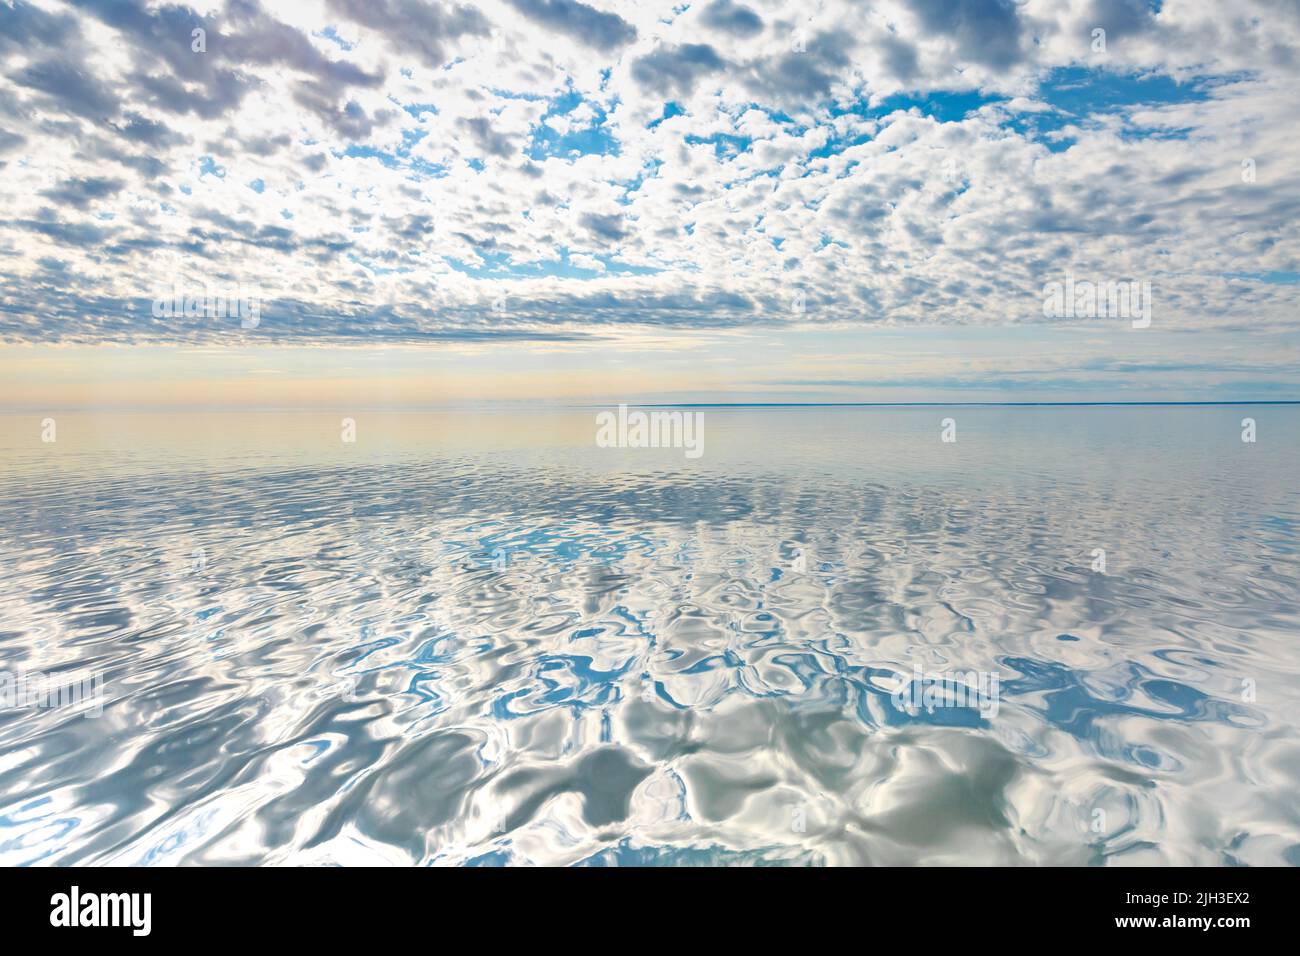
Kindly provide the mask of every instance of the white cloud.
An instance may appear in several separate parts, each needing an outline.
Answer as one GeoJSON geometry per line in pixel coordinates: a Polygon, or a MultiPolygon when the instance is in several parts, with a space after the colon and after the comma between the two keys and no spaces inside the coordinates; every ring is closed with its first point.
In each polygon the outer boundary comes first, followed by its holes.
{"type": "Polygon", "coordinates": [[[1149,279],[1157,291],[1157,322],[1166,328],[1295,327],[1297,258],[1300,166],[1294,86],[1300,60],[1300,14],[1284,4],[1170,0],[1152,15],[1145,4],[1116,0],[1016,6],[1000,1],[705,5],[501,2],[474,5],[329,2],[138,9],[47,1],[0,7],[11,42],[0,44],[1,337],[100,340],[203,338],[211,328],[169,328],[126,306],[174,271],[232,278],[275,291],[257,335],[271,339],[412,338],[484,329],[600,331],[603,327],[865,322],[943,324],[1042,322],[1041,287],[1067,270],[1101,279],[1149,279]],[[206,53],[190,50],[193,25],[208,29],[206,53]],[[1095,28],[1108,31],[1104,55],[1091,48],[1095,28]],[[807,311],[789,309],[794,290],[806,292],[807,311]],[[509,310],[490,309],[504,290],[509,310]]]}

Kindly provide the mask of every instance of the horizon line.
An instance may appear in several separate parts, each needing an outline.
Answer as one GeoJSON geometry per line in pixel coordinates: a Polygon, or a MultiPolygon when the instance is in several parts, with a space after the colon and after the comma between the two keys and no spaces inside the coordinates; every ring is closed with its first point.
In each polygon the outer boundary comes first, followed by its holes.
{"type": "MultiPolygon", "coordinates": [[[[1250,405],[1300,405],[1300,400],[1226,400],[1222,401],[1090,401],[956,402],[745,402],[649,403],[617,403],[628,407],[659,408],[721,407],[969,407],[974,406],[997,407],[1018,407],[1059,406],[1063,407],[1100,406],[1132,407],[1137,406],[1227,406],[1250,405]]],[[[567,407],[603,408],[609,405],[584,405],[567,407]]]]}
{"type": "Polygon", "coordinates": [[[352,411],[385,412],[475,410],[567,409],[654,408],[907,408],[932,407],[1198,407],[1263,406],[1300,406],[1300,399],[1288,400],[1114,401],[1005,401],[843,402],[672,402],[539,403],[535,400],[517,400],[419,405],[375,405],[263,406],[213,405],[178,406],[154,405],[128,405],[114,406],[80,405],[14,406],[0,407],[0,414],[9,415],[57,412],[146,412],[169,413],[254,412],[287,412],[328,413],[352,411]]]}

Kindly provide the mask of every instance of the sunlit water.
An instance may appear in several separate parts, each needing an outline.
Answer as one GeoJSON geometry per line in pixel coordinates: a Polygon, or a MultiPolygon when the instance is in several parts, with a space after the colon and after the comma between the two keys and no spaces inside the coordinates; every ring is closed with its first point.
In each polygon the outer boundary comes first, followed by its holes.
{"type": "Polygon", "coordinates": [[[1300,408],[1196,408],[704,409],[704,451],[597,448],[594,410],[356,414],[356,443],[342,441],[340,414],[57,415],[55,442],[42,442],[41,413],[0,418],[0,673],[99,676],[100,703],[0,708],[0,863],[843,864],[1300,864],[1300,525],[1300,408]],[[893,691],[915,681],[917,670],[997,675],[998,699],[903,707],[893,691]],[[1257,441],[1242,442],[1242,418],[1256,420],[1257,441]],[[945,417],[955,418],[956,442],[940,441],[945,417]]]}

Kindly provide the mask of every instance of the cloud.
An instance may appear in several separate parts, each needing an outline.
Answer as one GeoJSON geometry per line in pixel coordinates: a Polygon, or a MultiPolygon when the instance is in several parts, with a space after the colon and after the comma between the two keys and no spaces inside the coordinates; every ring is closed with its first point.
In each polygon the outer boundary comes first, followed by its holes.
{"type": "Polygon", "coordinates": [[[66,13],[53,13],[21,0],[17,0],[11,5],[0,2],[0,54],[30,51],[32,47],[59,48],[69,47],[79,40],[79,28],[75,17],[66,13]]]}
{"type": "Polygon", "coordinates": [[[507,0],[507,2],[530,20],[571,37],[581,43],[599,50],[608,52],[635,41],[637,34],[635,27],[616,14],[598,10],[576,0],[507,0]]]}
{"type": "Polygon", "coordinates": [[[603,215],[588,213],[581,216],[581,222],[584,227],[600,239],[618,242],[629,234],[621,216],[615,214],[603,215]]]}
{"type": "Polygon", "coordinates": [[[752,62],[748,69],[747,84],[750,89],[783,105],[805,105],[829,94],[837,80],[840,69],[849,62],[843,37],[830,34],[824,34],[815,38],[805,50],[786,52],[776,57],[752,62]]]}
{"type": "Polygon", "coordinates": [[[631,66],[631,76],[638,83],[655,93],[666,96],[676,95],[689,96],[699,78],[723,70],[726,64],[710,44],[689,43],[683,45],[660,49],[635,59],[631,66]]]}
{"type": "Polygon", "coordinates": [[[297,104],[309,110],[347,142],[367,139],[377,126],[381,126],[396,117],[396,110],[378,109],[371,115],[355,99],[340,103],[336,91],[328,85],[320,83],[301,83],[293,94],[297,104]]]}
{"type": "Polygon", "coordinates": [[[4,130],[0,130],[0,154],[16,151],[27,142],[26,137],[18,134],[9,132],[4,130]]]}
{"type": "Polygon", "coordinates": [[[120,136],[128,141],[157,149],[162,149],[175,140],[183,140],[184,136],[171,129],[167,124],[153,120],[134,112],[128,112],[125,117],[126,122],[116,127],[120,136]]]}
{"type": "Polygon", "coordinates": [[[713,0],[701,10],[700,20],[705,25],[737,37],[747,38],[755,36],[763,31],[763,22],[761,17],[749,7],[735,3],[731,0],[713,0]]]}
{"type": "Polygon", "coordinates": [[[93,178],[68,180],[56,187],[42,192],[43,196],[58,204],[71,206],[80,210],[86,210],[92,202],[110,197],[121,191],[126,184],[122,179],[97,177],[93,178]]]}
{"type": "Polygon", "coordinates": [[[1208,0],[1149,6],[1116,1],[1067,4],[910,0],[677,4],[620,5],[488,0],[481,4],[323,0],[318,5],[227,0],[198,11],[184,5],[45,0],[0,5],[0,152],[7,202],[0,228],[0,341],[213,342],[234,334],[281,343],[469,341],[486,320],[498,334],[578,342],[642,329],[1061,325],[1043,312],[1043,286],[1065,275],[1152,283],[1155,328],[1273,335],[1296,329],[1300,286],[1242,279],[1300,272],[1300,156],[1294,88],[1300,76],[1300,16],[1290,5],[1243,0],[1240,14],[1208,0]],[[262,324],[243,333],[209,323],[157,324],[148,313],[152,282],[174,275],[231,279],[265,290],[262,324]],[[1091,50],[1091,29],[1108,30],[1105,54],[1091,50]],[[206,52],[192,49],[192,30],[207,29],[206,52]]]}
{"type": "Polygon", "coordinates": [[[77,116],[95,120],[106,119],[118,114],[120,101],[104,81],[84,70],[58,60],[50,59],[33,64],[25,68],[13,78],[17,85],[47,94],[69,112],[77,116]]]}
{"type": "Polygon", "coordinates": [[[447,63],[449,43],[466,36],[484,37],[490,34],[490,23],[475,7],[466,5],[451,5],[423,0],[328,0],[328,10],[383,35],[397,52],[415,54],[425,66],[440,67],[447,63]]]}
{"type": "Polygon", "coordinates": [[[509,136],[496,129],[487,117],[476,117],[459,120],[460,126],[468,131],[476,144],[487,154],[503,158],[507,158],[517,153],[517,148],[509,136]]]}
{"type": "Polygon", "coordinates": [[[877,44],[883,59],[883,64],[893,78],[903,85],[908,84],[919,76],[919,70],[917,50],[913,45],[891,34],[880,39],[877,44]]]}
{"type": "MultiPolygon", "coordinates": [[[[918,18],[924,33],[943,35],[954,42],[957,59],[1004,70],[1022,61],[1024,56],[1021,39],[1022,25],[1016,5],[1005,0],[908,0],[909,7],[918,18]]],[[[1101,3],[1123,6],[1126,0],[1095,0],[1101,3]]]]}

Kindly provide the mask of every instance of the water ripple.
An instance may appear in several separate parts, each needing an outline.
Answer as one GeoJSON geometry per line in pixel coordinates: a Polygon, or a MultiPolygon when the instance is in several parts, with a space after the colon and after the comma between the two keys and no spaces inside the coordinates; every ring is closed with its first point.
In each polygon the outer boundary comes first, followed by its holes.
{"type": "Polygon", "coordinates": [[[341,863],[659,865],[1300,863],[1300,643],[1300,497],[1292,486],[1300,459],[1300,413],[1262,410],[1259,447],[1231,444],[1232,410],[963,410],[962,446],[942,447],[930,412],[712,410],[706,457],[594,448],[587,411],[524,412],[441,437],[436,416],[366,422],[386,437],[364,453],[330,444],[338,429],[325,419],[227,419],[225,444],[187,444],[182,426],[101,421],[104,442],[136,456],[39,446],[16,419],[1,427],[0,672],[102,680],[98,704],[0,707],[0,863],[341,863]],[[319,424],[320,442],[283,447],[255,436],[309,432],[319,424]],[[957,675],[928,708],[920,673],[957,675]],[[978,674],[1000,679],[992,700],[969,683],[978,674]]]}

